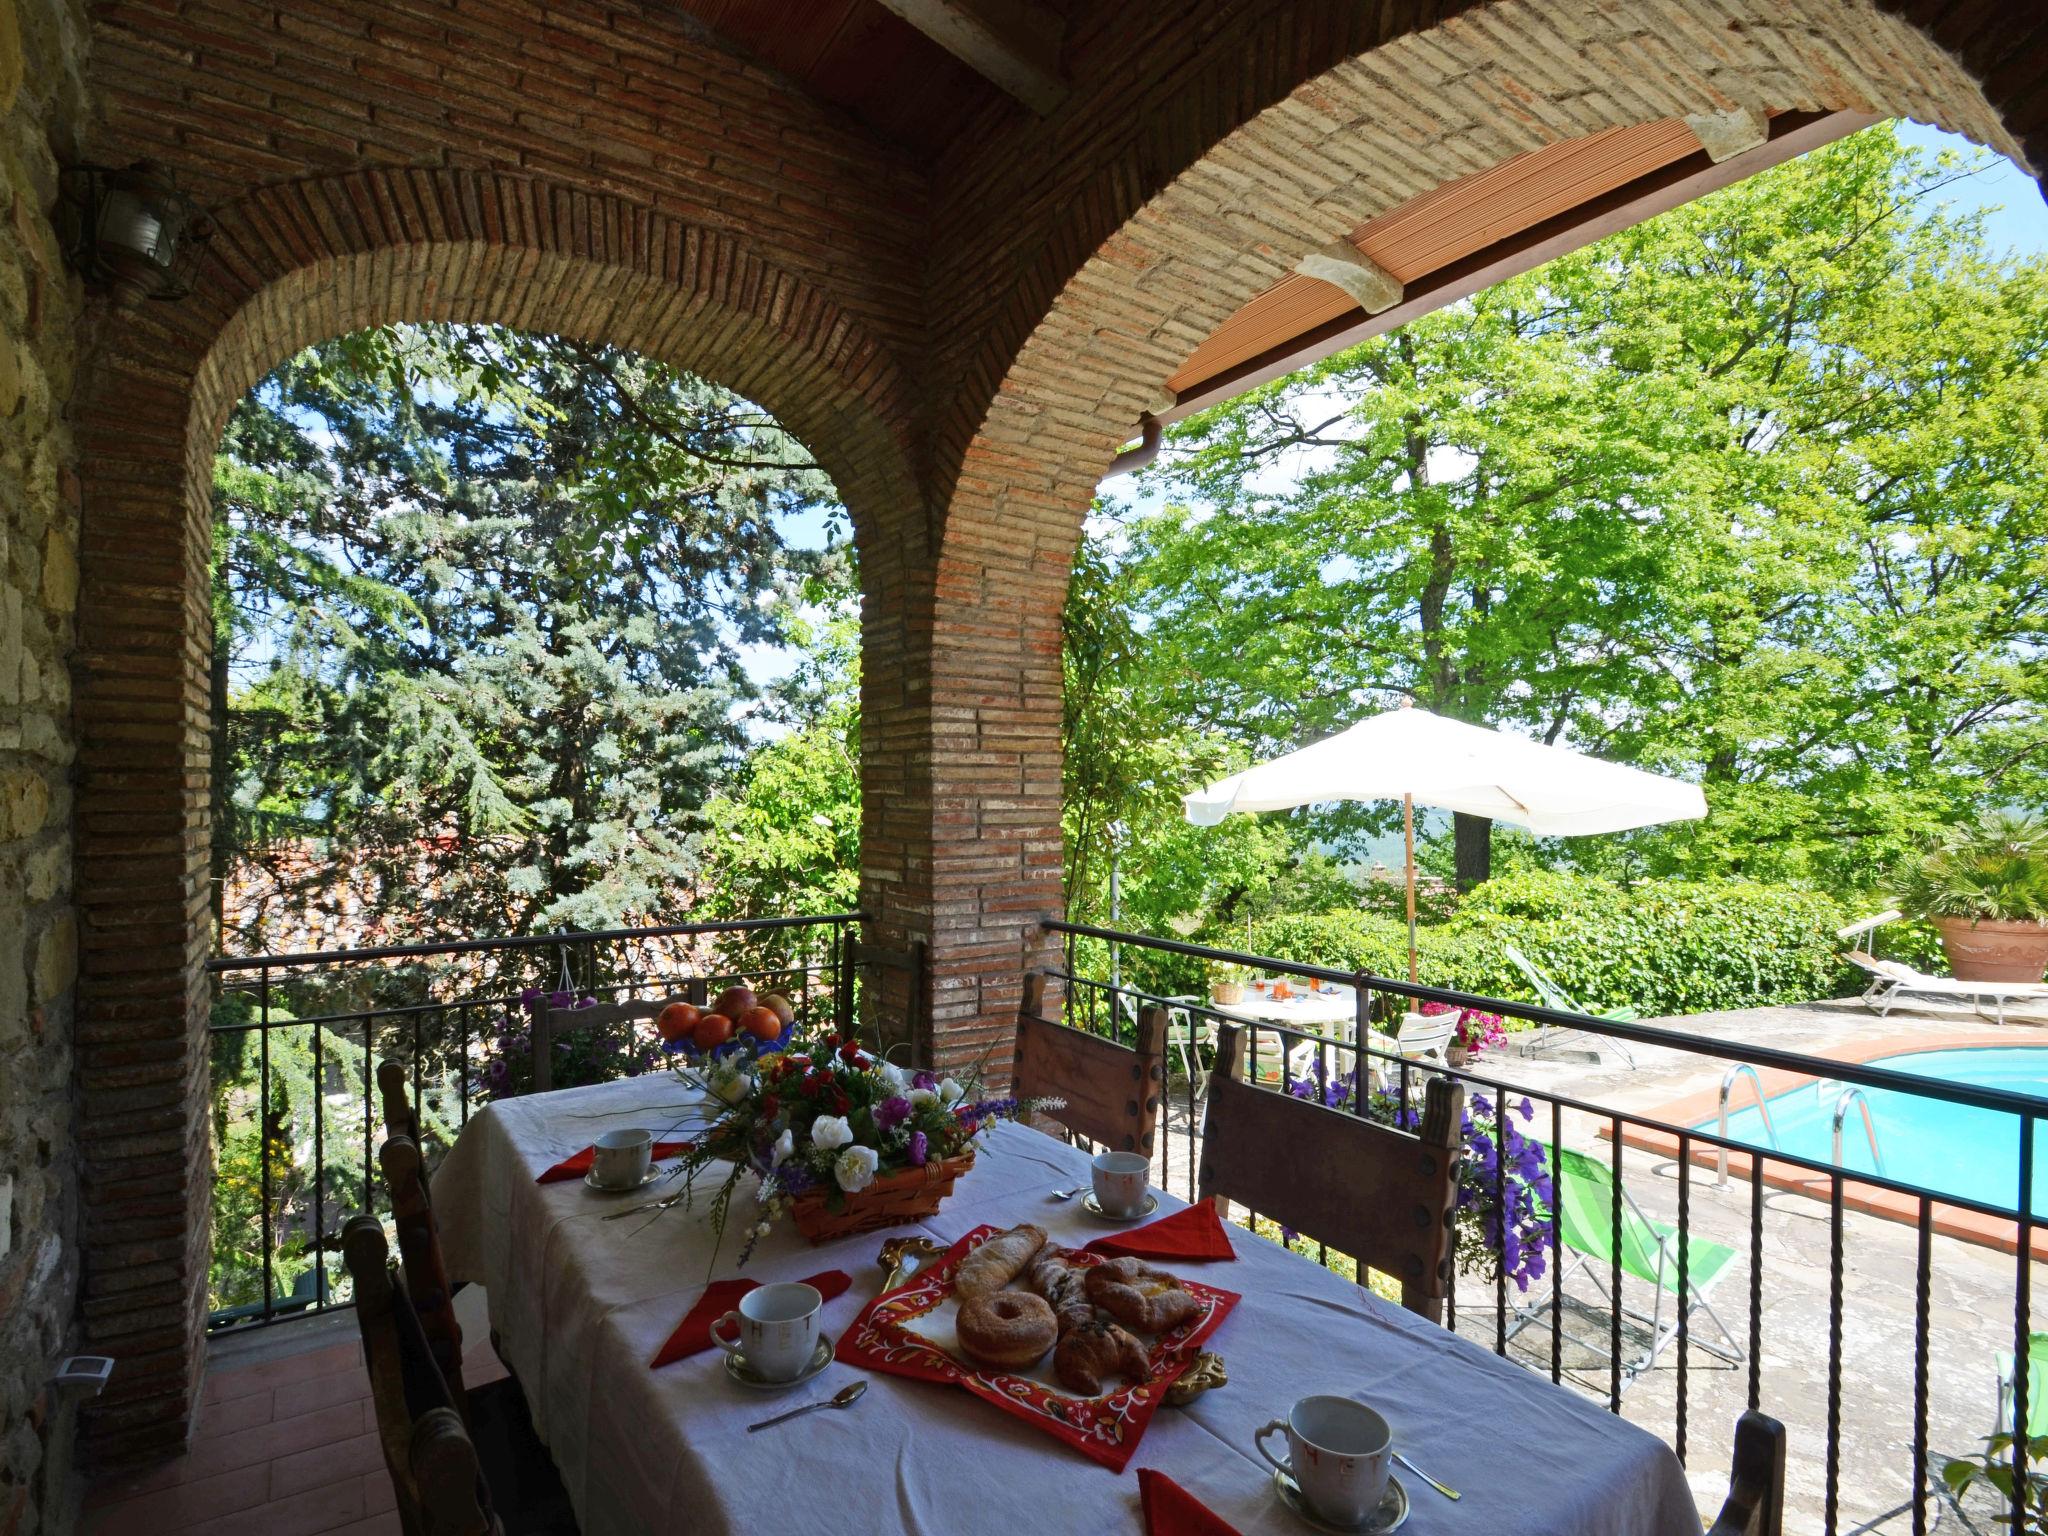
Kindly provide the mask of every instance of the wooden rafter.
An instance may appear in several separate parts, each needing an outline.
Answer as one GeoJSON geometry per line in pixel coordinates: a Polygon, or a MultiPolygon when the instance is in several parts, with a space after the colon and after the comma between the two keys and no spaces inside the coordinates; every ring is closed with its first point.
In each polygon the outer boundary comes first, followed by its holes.
{"type": "Polygon", "coordinates": [[[1068,91],[1059,60],[1064,24],[1060,16],[1031,0],[880,0],[881,4],[1005,92],[1043,117],[1058,108],[1068,91]]]}

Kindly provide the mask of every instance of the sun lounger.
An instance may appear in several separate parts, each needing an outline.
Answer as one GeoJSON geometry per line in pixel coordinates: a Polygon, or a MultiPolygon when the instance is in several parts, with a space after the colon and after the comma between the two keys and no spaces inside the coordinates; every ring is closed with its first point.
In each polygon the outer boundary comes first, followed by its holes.
{"type": "Polygon", "coordinates": [[[1865,1005],[1882,1018],[1893,1008],[1918,1002],[1965,1007],[2002,1025],[2006,1022],[2006,1010],[2013,1005],[2039,1004],[2048,1010],[2048,983],[1964,981],[1929,975],[1898,961],[1880,959],[1864,951],[1851,950],[1843,958],[1871,978],[1861,998],[1865,1005]]]}

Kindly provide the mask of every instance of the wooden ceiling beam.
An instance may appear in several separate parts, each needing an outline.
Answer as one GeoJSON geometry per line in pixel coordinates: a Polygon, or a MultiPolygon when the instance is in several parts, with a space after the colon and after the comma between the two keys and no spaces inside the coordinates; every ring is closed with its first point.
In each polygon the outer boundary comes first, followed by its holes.
{"type": "Polygon", "coordinates": [[[1786,112],[1769,119],[1767,140],[1758,147],[1717,160],[1704,149],[1406,283],[1399,301],[1376,313],[1348,312],[1183,387],[1160,420],[1174,422],[1299,369],[1584,246],[1861,129],[1879,119],[1857,112],[1810,113],[1786,112]]]}
{"type": "Polygon", "coordinates": [[[1059,60],[1065,23],[1059,15],[1032,0],[879,0],[883,6],[1040,116],[1050,115],[1064,100],[1068,87],[1059,60]]]}

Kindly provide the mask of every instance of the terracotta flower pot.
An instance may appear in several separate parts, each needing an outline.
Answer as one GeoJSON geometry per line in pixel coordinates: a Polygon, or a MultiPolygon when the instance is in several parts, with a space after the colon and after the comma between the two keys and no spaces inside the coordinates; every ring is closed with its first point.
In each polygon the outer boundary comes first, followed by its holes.
{"type": "Polygon", "coordinates": [[[1933,918],[1954,976],[1959,980],[1997,982],[2040,982],[2048,972],[2048,923],[2037,921],[2003,921],[1949,917],[1933,918]]]}

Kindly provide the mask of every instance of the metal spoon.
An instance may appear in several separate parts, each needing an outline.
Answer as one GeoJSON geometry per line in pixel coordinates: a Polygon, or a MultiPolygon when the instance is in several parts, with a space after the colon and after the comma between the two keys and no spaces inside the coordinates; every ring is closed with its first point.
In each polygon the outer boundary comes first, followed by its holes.
{"type": "Polygon", "coordinates": [[[1065,1201],[1070,1199],[1080,1191],[1081,1186],[1074,1186],[1066,1189],[1055,1189],[1049,1192],[1050,1198],[1059,1201],[1065,1201]]]}
{"type": "Polygon", "coordinates": [[[1456,1501],[1462,1496],[1458,1491],[1430,1476],[1400,1452],[1394,1451],[1393,1458],[1447,1499],[1456,1501]]]}
{"type": "Polygon", "coordinates": [[[864,1378],[851,1383],[829,1399],[818,1400],[748,1426],[748,1433],[779,1424],[820,1408],[845,1408],[850,1406],[864,1394],[869,1384],[864,1378]]]}

